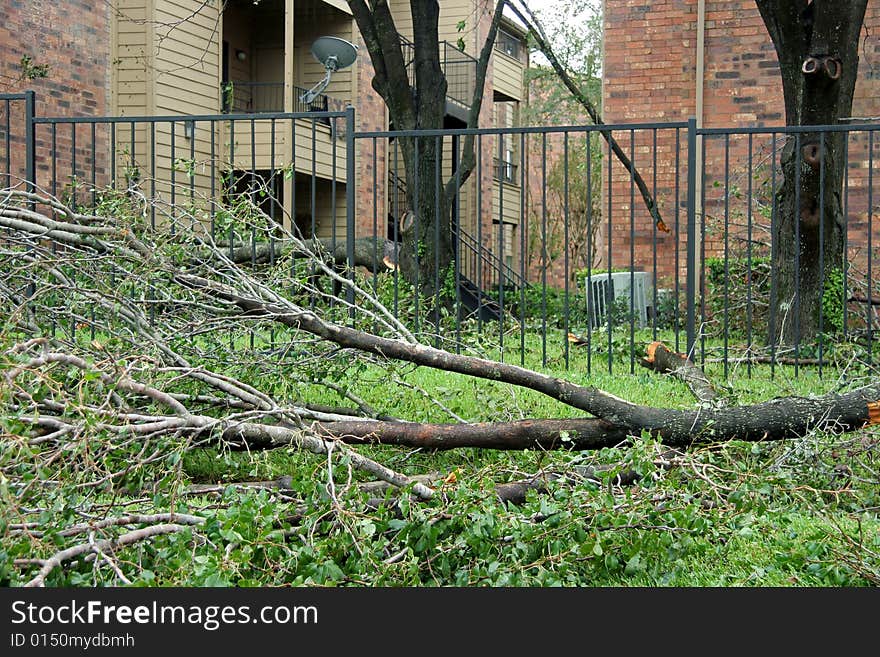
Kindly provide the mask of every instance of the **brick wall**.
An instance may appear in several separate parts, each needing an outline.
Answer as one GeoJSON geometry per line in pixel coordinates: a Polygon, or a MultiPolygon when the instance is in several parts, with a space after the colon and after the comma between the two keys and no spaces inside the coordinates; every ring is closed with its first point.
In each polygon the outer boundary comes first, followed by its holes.
{"type": "MultiPolygon", "coordinates": [[[[0,5],[0,93],[34,90],[36,94],[36,112],[38,116],[100,116],[109,114],[110,75],[110,4],[101,0],[73,0],[62,2],[43,0],[10,0],[0,5]],[[49,65],[47,78],[20,81],[22,58],[27,54],[35,65],[49,65]]],[[[93,145],[89,126],[77,128],[75,138],[70,125],[54,135],[55,152],[66,154],[63,161],[55,161],[56,188],[60,177],[67,178],[71,175],[73,158],[77,158],[76,175],[90,180],[92,173],[91,159],[93,151],[106,147],[106,135],[95,134],[93,145]]],[[[0,104],[0,156],[5,170],[6,146],[10,145],[10,171],[14,177],[24,174],[23,123],[23,103],[0,104]],[[5,133],[7,111],[10,125],[8,139],[5,133]]],[[[43,188],[53,191],[52,164],[48,155],[53,140],[48,126],[37,126],[38,181],[43,188]]],[[[105,173],[98,168],[94,174],[98,178],[105,173]]]]}
{"type": "MultiPolygon", "coordinates": [[[[603,112],[606,123],[683,121],[696,113],[697,0],[606,0],[604,32],[605,53],[603,112]]],[[[753,0],[706,0],[703,126],[710,127],[783,126],[784,106],[775,51],[753,0]]],[[[762,221],[757,208],[744,203],[748,185],[759,185],[758,176],[749,175],[749,165],[760,174],[782,147],[779,136],[757,135],[750,140],[742,136],[705,139],[703,180],[707,255],[717,254],[751,224],[755,229],[762,221]]],[[[638,194],[630,205],[630,174],[614,161],[605,176],[611,175],[612,265],[629,265],[631,247],[635,248],[635,267],[648,270],[657,262],[659,283],[670,284],[676,274],[673,254],[686,248],[683,240],[656,231],[638,194]]],[[[636,165],[651,188],[656,180],[658,199],[667,224],[672,227],[677,216],[684,222],[686,140],[670,131],[659,134],[655,146],[653,130],[637,131],[633,148],[636,165]],[[674,167],[675,157],[680,158],[681,166],[674,167]],[[680,184],[676,195],[676,176],[680,184]]],[[[853,112],[857,116],[880,116],[880,8],[870,3],[862,35],[861,56],[853,112]]],[[[869,161],[865,136],[851,141],[851,153],[861,148],[863,155],[850,167],[851,237],[856,247],[867,238],[866,180],[869,161]]],[[[630,154],[629,132],[614,133],[627,144],[624,149],[630,154]]]]}

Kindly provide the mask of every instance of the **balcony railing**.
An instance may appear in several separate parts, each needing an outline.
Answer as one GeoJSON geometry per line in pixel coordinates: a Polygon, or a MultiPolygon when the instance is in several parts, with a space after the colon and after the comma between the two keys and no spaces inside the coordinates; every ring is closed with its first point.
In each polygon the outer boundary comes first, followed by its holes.
{"type": "Polygon", "coordinates": [[[503,53],[519,61],[523,61],[524,45],[521,39],[502,29],[499,29],[495,43],[495,50],[503,53]]]}
{"type": "Polygon", "coordinates": [[[518,164],[509,161],[505,161],[498,158],[494,158],[494,178],[500,181],[513,184],[516,184],[518,180],[517,174],[518,164]]]}
{"type": "MultiPolygon", "coordinates": [[[[447,81],[447,98],[469,109],[473,99],[475,84],[477,60],[447,41],[439,42],[441,69],[444,73],[447,81]]],[[[401,44],[404,62],[407,69],[410,85],[415,87],[414,53],[414,43],[401,36],[401,44]]]]}
{"type": "MultiPolygon", "coordinates": [[[[284,82],[255,82],[231,81],[226,83],[221,87],[222,107],[223,113],[267,113],[284,111],[284,82]]],[[[310,103],[305,103],[299,99],[308,91],[295,85],[292,112],[327,112],[329,105],[328,97],[321,93],[310,103]]]]}

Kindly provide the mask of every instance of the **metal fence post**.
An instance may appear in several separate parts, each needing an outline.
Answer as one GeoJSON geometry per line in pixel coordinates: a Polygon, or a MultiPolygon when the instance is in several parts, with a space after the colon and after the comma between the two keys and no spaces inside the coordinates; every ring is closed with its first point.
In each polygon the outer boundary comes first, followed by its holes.
{"type": "Polygon", "coordinates": [[[28,193],[36,193],[36,149],[35,126],[34,122],[35,114],[35,93],[32,89],[25,92],[25,131],[26,153],[26,180],[28,193]]]}
{"type": "MultiPolygon", "coordinates": [[[[355,241],[355,107],[349,104],[345,110],[346,132],[346,255],[349,279],[354,281],[355,241]]],[[[354,290],[351,286],[346,289],[346,298],[349,304],[349,317],[354,318],[354,290]]]]}
{"type": "Polygon", "coordinates": [[[687,214],[686,289],[687,318],[686,323],[687,355],[692,358],[696,339],[696,286],[697,274],[696,251],[696,208],[697,154],[697,126],[695,117],[689,117],[687,128],[687,206],[686,210],[687,214]]]}

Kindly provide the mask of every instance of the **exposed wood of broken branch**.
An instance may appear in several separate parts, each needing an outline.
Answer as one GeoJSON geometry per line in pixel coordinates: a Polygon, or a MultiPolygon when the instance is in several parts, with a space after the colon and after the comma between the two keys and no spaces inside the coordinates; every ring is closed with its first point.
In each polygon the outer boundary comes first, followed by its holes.
{"type": "Polygon", "coordinates": [[[703,371],[698,367],[684,354],[674,352],[661,343],[656,341],[648,344],[646,356],[639,362],[642,366],[657,372],[671,375],[683,381],[689,388],[699,402],[706,404],[713,402],[719,397],[716,390],[703,371]]]}

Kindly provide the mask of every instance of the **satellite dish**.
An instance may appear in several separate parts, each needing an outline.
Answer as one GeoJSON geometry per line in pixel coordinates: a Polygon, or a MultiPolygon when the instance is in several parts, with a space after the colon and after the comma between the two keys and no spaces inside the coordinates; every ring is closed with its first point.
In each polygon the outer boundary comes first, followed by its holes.
{"type": "Polygon", "coordinates": [[[324,78],[301,96],[300,101],[307,104],[311,103],[328,85],[334,72],[352,65],[357,57],[358,46],[338,37],[324,36],[317,39],[312,43],[311,53],[324,67],[326,72],[324,78]]]}

